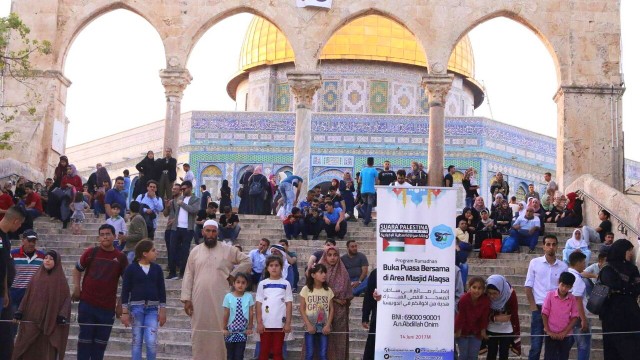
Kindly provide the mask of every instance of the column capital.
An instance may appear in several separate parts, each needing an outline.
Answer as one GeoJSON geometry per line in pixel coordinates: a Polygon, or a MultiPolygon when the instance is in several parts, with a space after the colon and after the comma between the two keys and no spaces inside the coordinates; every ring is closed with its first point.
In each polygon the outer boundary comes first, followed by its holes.
{"type": "Polygon", "coordinates": [[[319,89],[321,85],[321,76],[319,72],[294,72],[296,71],[287,73],[287,76],[291,91],[293,93],[296,103],[296,108],[302,108],[311,109],[313,98],[317,89],[319,89]]]}
{"type": "Polygon", "coordinates": [[[444,106],[446,102],[446,98],[448,93],[451,88],[453,79],[453,75],[449,74],[430,74],[422,77],[422,85],[425,89],[428,94],[429,98],[429,106],[444,106]]]}
{"type": "Polygon", "coordinates": [[[561,85],[558,89],[556,93],[553,98],[556,103],[560,97],[566,94],[578,94],[597,95],[612,96],[616,96],[621,97],[625,92],[627,88],[623,85],[599,86],[579,86],[571,85],[569,86],[561,85]]]}
{"type": "Polygon", "coordinates": [[[174,97],[181,99],[183,95],[185,89],[190,83],[193,78],[192,77],[187,69],[183,68],[174,68],[170,69],[163,69],[159,72],[162,84],[165,88],[165,93],[167,98],[174,97]]]}

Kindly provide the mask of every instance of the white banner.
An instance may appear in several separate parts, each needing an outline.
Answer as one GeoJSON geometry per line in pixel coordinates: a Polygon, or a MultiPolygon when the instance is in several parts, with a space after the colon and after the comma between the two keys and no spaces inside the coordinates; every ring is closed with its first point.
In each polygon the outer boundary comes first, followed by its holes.
{"type": "Polygon", "coordinates": [[[297,2],[297,7],[309,7],[307,6],[318,7],[326,8],[330,9],[332,5],[332,0],[296,0],[297,2]]]}
{"type": "Polygon", "coordinates": [[[383,296],[377,308],[375,359],[432,360],[453,360],[454,338],[455,265],[455,246],[456,190],[451,188],[412,187],[408,188],[377,187],[377,292],[383,296]]]}

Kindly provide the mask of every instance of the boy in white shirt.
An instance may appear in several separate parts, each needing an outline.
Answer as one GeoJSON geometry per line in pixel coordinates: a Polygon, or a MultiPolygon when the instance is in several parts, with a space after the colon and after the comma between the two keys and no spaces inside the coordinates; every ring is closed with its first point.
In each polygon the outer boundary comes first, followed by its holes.
{"type": "Polygon", "coordinates": [[[121,250],[123,249],[120,245],[119,240],[120,235],[125,235],[127,232],[125,220],[120,215],[120,204],[114,202],[109,206],[111,207],[110,212],[110,218],[106,220],[106,224],[112,225],[115,229],[116,235],[116,239],[114,242],[114,246],[121,250]]]}

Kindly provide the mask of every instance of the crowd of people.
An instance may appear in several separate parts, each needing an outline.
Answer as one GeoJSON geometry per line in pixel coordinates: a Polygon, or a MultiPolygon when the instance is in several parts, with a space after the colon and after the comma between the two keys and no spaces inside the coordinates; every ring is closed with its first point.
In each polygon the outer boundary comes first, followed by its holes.
{"type": "MultiPolygon", "coordinates": [[[[304,179],[296,175],[263,175],[261,166],[251,168],[240,177],[239,214],[278,215],[283,220],[284,238],[275,243],[264,237],[247,255],[237,243],[241,218],[231,209],[233,194],[225,179],[216,202],[203,184],[198,198],[194,191],[195,178],[188,164],[182,165],[185,175],[177,182],[177,164],[168,148],[164,158],[155,160],[152,151],[136,166],[141,176],[132,190],[128,170],[113,180],[100,164],[84,184],[66,157],[62,156],[53,176],[41,186],[19,179],[15,189],[4,185],[0,197],[0,235],[2,239],[0,274],[3,301],[2,320],[13,320],[21,326],[0,321],[0,358],[27,359],[36,356],[53,359],[65,353],[69,330],[71,301],[79,301],[77,321],[80,325],[77,350],[79,359],[102,359],[116,316],[127,327],[132,327],[132,359],[141,359],[145,345],[148,360],[157,354],[157,330],[167,322],[165,280],[183,280],[180,299],[191,322],[194,359],[220,358],[223,348],[228,359],[243,359],[246,343],[253,337],[256,342],[255,359],[285,359],[291,337],[294,296],[298,297],[300,317],[304,326],[303,358],[344,359],[349,357],[349,307],[354,296],[364,296],[362,326],[369,331],[363,359],[374,359],[377,292],[375,269],[369,274],[369,262],[354,239],[348,240],[342,257],[335,240],[346,238],[348,222],[361,220],[369,226],[376,203],[375,185],[404,187],[427,185],[427,175],[419,163],[412,163],[411,170],[392,171],[390,161],[384,161],[382,171],[375,169],[373,157],[354,178],[347,172],[342,180],[334,179],[326,192],[319,186],[308,191],[304,200],[298,201],[304,179]],[[82,234],[87,209],[106,219],[98,230],[98,245],[85,250],[74,268],[71,289],[61,267],[62,257],[52,249],[44,252],[37,249],[38,234],[33,229],[33,219],[44,214],[71,226],[72,234],[82,234]],[[297,253],[290,248],[290,239],[318,239],[323,230],[327,237],[324,248],[312,253],[300,274],[297,253]],[[168,220],[164,236],[169,262],[166,270],[156,263],[157,251],[153,242],[161,213],[168,220]],[[22,245],[11,252],[9,239],[19,237],[22,245]],[[192,239],[198,245],[191,250],[192,239]],[[302,275],[306,281],[299,287],[302,275]]],[[[601,210],[599,227],[582,226],[582,200],[574,193],[562,194],[548,172],[540,194],[531,183],[526,202],[517,203],[501,173],[490,186],[490,202],[479,195],[475,170],[468,168],[463,177],[466,207],[456,221],[456,301],[455,334],[458,359],[474,359],[485,351],[488,359],[505,359],[521,352],[517,291],[502,274],[468,278],[467,258],[488,239],[511,237],[534,253],[541,235],[544,255],[530,261],[524,289],[531,313],[531,347],[528,359],[538,359],[544,344],[546,359],[566,359],[575,342],[580,360],[590,358],[591,329],[586,304],[596,281],[612,289],[600,315],[606,359],[632,359],[638,352],[640,274],[632,261],[633,245],[625,239],[614,241],[609,212],[601,210]],[[545,233],[544,224],[575,228],[559,259],[557,237],[545,233]],[[594,244],[598,244],[598,261],[589,265],[594,244]]],[[[455,167],[450,165],[442,185],[453,186],[455,167]]]]}

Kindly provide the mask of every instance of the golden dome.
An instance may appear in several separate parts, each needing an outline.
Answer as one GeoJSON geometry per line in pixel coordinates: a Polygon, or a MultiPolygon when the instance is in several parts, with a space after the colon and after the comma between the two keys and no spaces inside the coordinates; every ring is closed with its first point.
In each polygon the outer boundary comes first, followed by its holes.
{"type": "MultiPolygon", "coordinates": [[[[368,15],[353,20],[338,30],[327,42],[319,59],[326,60],[339,59],[383,61],[421,66],[426,68],[427,64],[424,48],[410,31],[400,24],[388,18],[378,15],[368,15]]],[[[258,66],[293,62],[295,57],[290,44],[283,33],[274,25],[267,20],[256,16],[250,23],[242,46],[239,64],[239,70],[245,71],[258,66]]],[[[469,39],[466,35],[457,45],[449,60],[448,70],[470,78],[474,78],[474,64],[473,51],[469,39]]]]}

